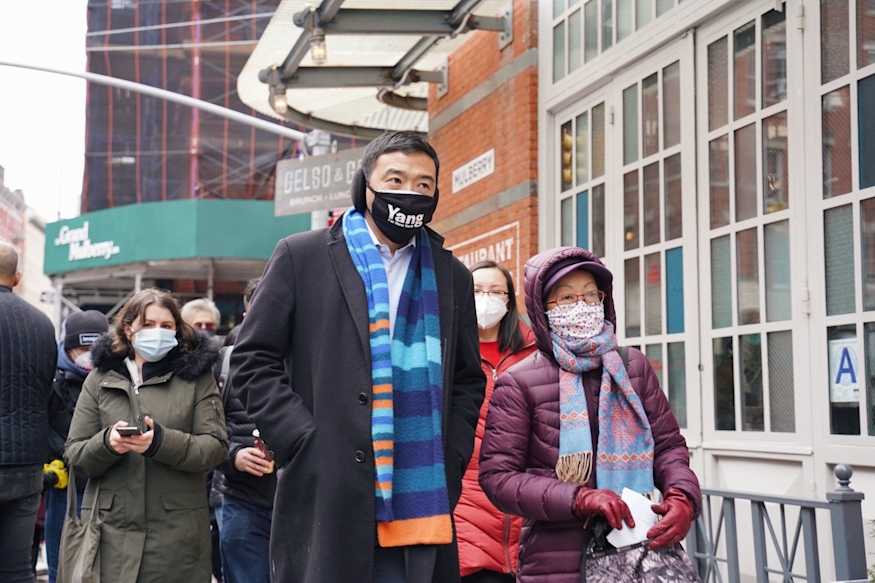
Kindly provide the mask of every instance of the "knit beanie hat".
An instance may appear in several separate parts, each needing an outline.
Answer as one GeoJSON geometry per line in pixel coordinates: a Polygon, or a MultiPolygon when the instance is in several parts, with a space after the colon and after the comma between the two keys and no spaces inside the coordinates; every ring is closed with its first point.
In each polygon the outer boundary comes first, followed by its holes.
{"type": "Polygon", "coordinates": [[[108,321],[105,315],[98,311],[94,310],[72,313],[67,319],[65,325],[64,348],[68,350],[80,347],[85,347],[89,348],[104,334],[108,331],[109,325],[108,321]]]}

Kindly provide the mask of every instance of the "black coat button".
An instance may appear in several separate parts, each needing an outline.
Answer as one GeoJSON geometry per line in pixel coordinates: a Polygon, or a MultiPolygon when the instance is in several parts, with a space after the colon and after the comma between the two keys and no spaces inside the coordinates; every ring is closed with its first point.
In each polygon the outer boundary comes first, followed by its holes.
{"type": "Polygon", "coordinates": [[[369,401],[369,397],[365,392],[361,392],[358,396],[358,400],[361,405],[367,405],[369,401]]]}
{"type": "Polygon", "coordinates": [[[366,458],[365,453],[364,451],[360,450],[356,450],[354,454],[354,458],[357,463],[364,463],[366,458]]]}

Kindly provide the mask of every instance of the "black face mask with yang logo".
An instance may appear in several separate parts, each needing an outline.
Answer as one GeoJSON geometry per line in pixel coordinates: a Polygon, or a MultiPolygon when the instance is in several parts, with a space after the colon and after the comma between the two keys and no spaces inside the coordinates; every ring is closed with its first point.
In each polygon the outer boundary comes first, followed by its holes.
{"type": "Polygon", "coordinates": [[[405,191],[379,191],[371,189],[374,193],[375,197],[370,211],[377,226],[384,235],[397,244],[402,245],[407,243],[427,224],[431,221],[438,202],[438,195],[431,196],[405,191]]]}

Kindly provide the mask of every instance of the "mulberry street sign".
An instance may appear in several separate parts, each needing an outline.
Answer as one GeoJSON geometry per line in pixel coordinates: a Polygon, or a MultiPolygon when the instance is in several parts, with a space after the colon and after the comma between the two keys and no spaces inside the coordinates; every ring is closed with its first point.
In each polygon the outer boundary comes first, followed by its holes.
{"type": "Polygon", "coordinates": [[[339,151],[335,154],[298,159],[282,160],[276,164],[275,215],[279,216],[309,212],[314,210],[329,209],[351,205],[350,189],[354,176],[360,165],[363,148],[339,151]]]}

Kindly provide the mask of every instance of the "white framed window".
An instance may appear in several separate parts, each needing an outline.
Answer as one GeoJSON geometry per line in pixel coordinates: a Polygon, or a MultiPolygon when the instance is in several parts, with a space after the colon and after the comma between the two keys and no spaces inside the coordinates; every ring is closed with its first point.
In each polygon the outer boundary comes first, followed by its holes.
{"type": "Polygon", "coordinates": [[[553,244],[585,246],[604,258],[614,274],[614,297],[618,320],[617,334],[623,344],[640,348],[649,357],[682,427],[698,429],[698,416],[686,412],[698,410],[698,317],[695,296],[696,236],[694,190],[682,186],[695,183],[693,121],[683,116],[684,107],[691,107],[692,94],[682,96],[682,85],[692,83],[692,38],[675,42],[657,58],[648,60],[573,106],[557,118],[558,141],[556,173],[559,192],[553,206],[556,229],[553,244]]]}
{"type": "Polygon", "coordinates": [[[798,283],[805,258],[798,243],[805,239],[804,191],[800,177],[789,173],[802,167],[801,128],[803,105],[800,97],[801,75],[796,74],[802,58],[800,41],[787,32],[787,12],[771,3],[758,3],[747,9],[713,21],[700,33],[698,41],[699,180],[700,278],[705,437],[712,440],[733,431],[733,439],[756,439],[764,433],[781,434],[781,441],[799,441],[806,422],[799,414],[798,380],[806,377],[807,360],[799,355],[807,332],[802,308],[805,291],[798,283]]]}
{"type": "Polygon", "coordinates": [[[549,13],[552,18],[552,82],[558,82],[626,38],[676,7],[683,0],[552,0],[552,9],[549,13]]]}
{"type": "Polygon", "coordinates": [[[812,295],[816,297],[811,350],[817,355],[812,375],[815,401],[829,413],[822,417],[822,432],[830,437],[826,440],[847,443],[871,443],[875,433],[875,0],[817,0],[810,31],[819,37],[819,50],[812,50],[810,57],[815,64],[807,88],[812,100],[809,110],[815,129],[816,147],[811,148],[809,170],[811,217],[809,223],[814,245],[810,266],[814,281],[819,282],[812,295]]]}
{"type": "Polygon", "coordinates": [[[560,126],[559,155],[559,182],[561,191],[558,204],[559,244],[584,247],[591,250],[600,257],[605,256],[605,199],[606,179],[607,109],[605,101],[598,99],[582,108],[577,108],[572,116],[560,126]]]}

